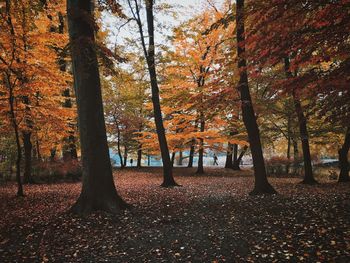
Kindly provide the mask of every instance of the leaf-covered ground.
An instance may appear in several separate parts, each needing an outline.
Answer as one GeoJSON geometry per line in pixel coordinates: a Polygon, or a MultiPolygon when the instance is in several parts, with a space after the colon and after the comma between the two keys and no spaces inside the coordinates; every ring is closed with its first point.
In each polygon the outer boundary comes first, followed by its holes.
{"type": "Polygon", "coordinates": [[[139,170],[129,169],[115,174],[119,193],[133,208],[117,216],[110,216],[100,212],[83,219],[67,214],[66,211],[79,195],[80,183],[67,183],[29,186],[25,188],[27,196],[21,199],[14,197],[15,185],[0,186],[0,262],[193,262],[350,262],[350,185],[327,182],[314,186],[299,185],[300,178],[269,178],[280,194],[276,196],[252,197],[247,195],[252,188],[252,177],[248,171],[236,172],[220,169],[210,169],[205,176],[193,176],[194,170],[182,168],[175,169],[176,179],[183,187],[168,189],[159,187],[161,181],[160,170],[156,168],[139,170]]]}

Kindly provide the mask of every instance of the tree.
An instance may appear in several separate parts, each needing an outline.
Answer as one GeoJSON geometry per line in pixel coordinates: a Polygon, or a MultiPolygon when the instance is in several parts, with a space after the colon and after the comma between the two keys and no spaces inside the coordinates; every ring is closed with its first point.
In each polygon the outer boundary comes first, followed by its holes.
{"type": "MultiPolygon", "coordinates": [[[[307,122],[301,103],[299,96],[296,90],[297,89],[293,89],[292,94],[294,105],[298,120],[300,137],[301,139],[303,155],[304,165],[304,169],[305,171],[303,183],[308,184],[313,184],[318,182],[314,179],[312,167],[312,163],[310,151],[309,140],[309,136],[307,126],[307,122]]],[[[285,58],[285,71],[288,78],[292,76],[292,74],[290,71],[290,65],[289,58],[285,58]]]]}
{"type": "Polygon", "coordinates": [[[348,158],[347,158],[350,147],[350,128],[348,127],[346,132],[345,137],[344,143],[339,151],[339,152],[340,172],[338,181],[341,182],[348,182],[350,181],[349,172],[349,163],[348,158]]]}
{"type": "Polygon", "coordinates": [[[14,137],[20,136],[16,140],[18,156],[16,173],[19,181],[21,174],[22,148],[24,148],[25,163],[24,168],[24,178],[26,182],[32,182],[32,145],[35,140],[35,148],[39,153],[39,145],[43,148],[63,139],[65,132],[65,118],[73,115],[71,110],[65,110],[60,107],[61,97],[59,93],[65,86],[70,77],[61,73],[57,64],[57,55],[55,50],[66,45],[66,38],[48,29],[57,22],[49,19],[52,10],[59,10],[63,7],[61,3],[48,4],[48,8],[44,8],[42,1],[6,1],[5,12],[1,12],[1,20],[5,22],[0,24],[0,64],[1,70],[5,75],[1,76],[3,80],[0,84],[0,112],[3,126],[9,125],[13,127],[14,137]]]}
{"type": "Polygon", "coordinates": [[[93,5],[91,1],[77,0],[67,0],[67,8],[68,22],[72,61],[73,65],[74,85],[77,98],[78,114],[78,118],[82,156],[83,178],[82,191],[77,201],[71,209],[72,212],[83,215],[98,210],[116,213],[128,206],[119,196],[115,188],[109,154],[103,110],[100,79],[95,46],[93,15],[93,5]]]}
{"type": "Polygon", "coordinates": [[[155,56],[154,24],[154,19],[153,8],[154,4],[153,0],[145,0],[146,14],[148,37],[148,50],[146,46],[144,32],[141,17],[140,11],[141,7],[139,3],[135,0],[134,3],[134,7],[132,7],[131,0],[127,0],[132,13],[134,20],[136,21],[141,39],[141,43],[144,54],[147,64],[149,73],[152,95],[152,99],[154,115],[154,119],[156,127],[158,140],[163,164],[163,181],[162,186],[165,187],[178,186],[174,179],[172,171],[172,163],[170,157],[169,150],[164,127],[160,102],[159,91],[157,76],[155,56]]]}
{"type": "Polygon", "coordinates": [[[193,157],[196,147],[198,154],[198,165],[196,173],[200,174],[204,173],[203,157],[207,149],[221,150],[225,141],[230,134],[225,132],[227,126],[231,127],[230,122],[226,116],[228,112],[225,98],[230,85],[220,77],[224,75],[225,65],[225,51],[229,49],[227,44],[230,40],[232,25],[228,29],[220,27],[209,30],[217,19],[221,19],[225,13],[218,10],[205,9],[201,14],[183,23],[179,27],[175,28],[172,40],[175,50],[167,50],[166,56],[168,61],[163,74],[165,80],[162,84],[164,105],[167,106],[169,116],[167,121],[173,134],[174,141],[178,137],[178,150],[190,148],[188,167],[193,167],[193,157]],[[210,107],[215,104],[216,108],[210,107]]]}
{"type": "Polygon", "coordinates": [[[138,140],[143,129],[144,124],[146,121],[145,101],[149,98],[145,90],[149,87],[144,79],[138,79],[138,74],[133,69],[130,73],[118,67],[116,76],[108,76],[108,78],[102,78],[103,95],[105,108],[105,116],[107,127],[107,131],[109,139],[109,145],[116,150],[120,159],[120,164],[123,169],[126,165],[126,156],[129,154],[137,154],[137,166],[141,167],[142,149],[142,143],[138,140]]]}
{"type": "Polygon", "coordinates": [[[273,187],[268,183],[266,172],[260,138],[260,134],[255,115],[248,84],[247,62],[246,61],[245,47],[244,6],[244,0],[237,0],[236,5],[236,15],[237,37],[237,46],[238,68],[240,76],[238,87],[241,97],[241,104],[243,121],[248,133],[249,142],[252,154],[254,168],[255,184],[254,188],[251,194],[267,194],[276,193],[273,187]]]}
{"type": "Polygon", "coordinates": [[[299,124],[300,136],[304,152],[305,174],[304,183],[314,183],[310,158],[308,126],[307,122],[312,118],[307,118],[307,112],[313,110],[313,116],[322,120],[323,124],[332,123],[335,131],[342,125],[344,131],[348,125],[349,100],[348,81],[346,77],[349,73],[349,33],[346,29],[349,25],[348,15],[349,7],[349,1],[295,1],[260,1],[252,3],[250,7],[251,27],[248,36],[249,49],[255,69],[261,72],[265,70],[278,69],[281,63],[288,63],[289,72],[287,72],[288,77],[283,81],[277,81],[274,89],[282,95],[287,95],[293,98],[299,124]],[[271,15],[265,17],[267,13],[271,15]]]}

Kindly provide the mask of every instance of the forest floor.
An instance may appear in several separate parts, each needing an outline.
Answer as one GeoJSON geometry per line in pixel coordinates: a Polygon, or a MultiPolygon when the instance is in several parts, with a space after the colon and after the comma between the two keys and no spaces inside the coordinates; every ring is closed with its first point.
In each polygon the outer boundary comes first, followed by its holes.
{"type": "Polygon", "coordinates": [[[280,195],[259,197],[247,196],[252,187],[253,179],[250,171],[235,172],[230,170],[209,168],[204,176],[194,176],[195,169],[175,168],[176,181],[184,186],[168,189],[159,187],[161,180],[161,168],[145,169],[140,170],[128,169],[114,173],[119,193],[133,208],[116,216],[98,213],[82,218],[65,213],[78,197],[81,187],[80,183],[63,183],[25,186],[26,198],[15,198],[15,184],[0,185],[0,262],[205,262],[350,262],[350,184],[340,184],[325,181],[315,186],[298,185],[300,178],[269,178],[280,195]]]}

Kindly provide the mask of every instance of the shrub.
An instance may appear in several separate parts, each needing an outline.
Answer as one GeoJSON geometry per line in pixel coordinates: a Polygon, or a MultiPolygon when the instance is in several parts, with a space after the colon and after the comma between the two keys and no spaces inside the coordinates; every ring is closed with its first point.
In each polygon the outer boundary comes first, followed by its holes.
{"type": "Polygon", "coordinates": [[[294,160],[292,159],[293,158],[289,159],[285,157],[278,156],[274,156],[267,160],[266,161],[266,165],[267,173],[271,175],[277,174],[278,175],[282,174],[286,174],[288,164],[291,167],[293,163],[294,160]]]}
{"type": "Polygon", "coordinates": [[[36,173],[40,180],[47,182],[66,181],[77,181],[81,179],[82,173],[82,168],[80,162],[77,160],[73,160],[65,161],[62,160],[58,161],[49,161],[37,163],[35,166],[36,173]]]}

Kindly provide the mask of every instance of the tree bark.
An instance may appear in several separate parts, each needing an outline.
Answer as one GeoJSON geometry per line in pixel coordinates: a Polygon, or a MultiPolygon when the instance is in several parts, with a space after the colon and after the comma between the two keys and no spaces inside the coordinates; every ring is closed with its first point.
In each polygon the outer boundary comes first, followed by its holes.
{"type": "Polygon", "coordinates": [[[126,167],[127,165],[128,151],[127,145],[126,147],[124,144],[124,162],[123,166],[126,167]]]}
{"type": "Polygon", "coordinates": [[[348,154],[350,146],[350,127],[348,127],[345,135],[345,139],[343,144],[341,148],[338,152],[339,154],[339,160],[340,172],[338,180],[338,182],[348,182],[350,181],[349,172],[349,167],[348,154]]]}
{"type": "MultiPolygon", "coordinates": [[[[14,108],[14,100],[13,89],[10,80],[9,76],[7,75],[5,82],[9,90],[9,102],[10,110],[11,122],[14,130],[15,136],[17,154],[16,161],[16,170],[17,192],[17,196],[22,197],[24,196],[23,187],[21,177],[21,164],[22,154],[20,141],[18,128],[18,124],[16,118],[16,114],[14,108]]],[[[6,8],[7,12],[9,12],[10,6],[10,1],[6,1],[6,8]]]]}
{"type": "Polygon", "coordinates": [[[172,165],[169,153],[169,150],[165,133],[162,116],[161,105],[160,107],[159,89],[157,81],[157,77],[155,61],[155,54],[154,31],[153,0],[146,0],[146,11],[148,30],[149,45],[148,46],[148,53],[144,47],[144,49],[148,67],[151,83],[152,99],[154,112],[154,116],[158,138],[161,154],[163,165],[163,182],[161,186],[166,187],[176,186],[179,185],[175,182],[172,171],[172,165]]]}
{"type": "Polygon", "coordinates": [[[24,156],[24,175],[23,179],[24,183],[29,184],[35,183],[34,182],[34,180],[32,176],[32,149],[31,136],[31,132],[23,132],[23,136],[24,156]]]}
{"type": "Polygon", "coordinates": [[[233,166],[233,153],[234,149],[232,148],[234,148],[232,144],[228,142],[227,151],[226,157],[225,168],[232,168],[233,166]]]}
{"type": "Polygon", "coordinates": [[[40,139],[36,138],[36,150],[37,154],[36,152],[38,160],[41,161],[42,157],[41,158],[40,147],[39,140],[40,139]]]}
{"type": "Polygon", "coordinates": [[[237,171],[241,170],[240,168],[240,164],[244,155],[246,152],[248,148],[248,146],[244,146],[240,153],[240,155],[235,160],[233,163],[232,169],[235,170],[239,170],[237,171]]]}
{"type": "Polygon", "coordinates": [[[138,145],[137,156],[137,168],[141,168],[142,166],[142,144],[140,144],[138,145]]]}
{"type": "MultiPolygon", "coordinates": [[[[303,111],[301,103],[295,89],[293,88],[292,92],[293,102],[294,100],[294,105],[298,120],[300,136],[302,145],[303,156],[304,166],[304,179],[301,183],[310,184],[314,184],[318,182],[314,179],[313,173],[311,157],[309,143],[309,137],[307,127],[307,121],[303,111]]],[[[288,57],[287,56],[284,60],[285,64],[285,70],[287,77],[288,78],[289,78],[293,75],[290,71],[290,61],[288,57]]]]}
{"type": "Polygon", "coordinates": [[[233,159],[232,163],[236,162],[237,161],[238,153],[238,145],[237,144],[233,144],[233,159]]]}
{"type": "Polygon", "coordinates": [[[294,169],[293,173],[296,174],[297,172],[298,167],[299,163],[299,153],[298,144],[297,140],[293,137],[292,139],[293,147],[293,169],[294,169]]]}
{"type": "Polygon", "coordinates": [[[267,194],[276,193],[273,187],[268,183],[260,138],[260,134],[256,119],[248,84],[247,61],[246,63],[245,44],[244,9],[244,0],[237,0],[236,3],[237,46],[238,67],[240,76],[238,87],[240,93],[243,121],[247,130],[253,160],[255,181],[255,185],[253,191],[249,194],[267,194]]]}
{"type": "Polygon", "coordinates": [[[287,158],[288,162],[286,166],[286,174],[289,174],[290,170],[290,166],[291,152],[291,133],[290,129],[291,123],[291,117],[288,117],[287,126],[288,131],[287,132],[287,137],[288,135],[287,142],[287,158]]]}
{"type": "Polygon", "coordinates": [[[121,138],[121,134],[118,124],[116,124],[117,126],[117,147],[118,155],[120,159],[120,164],[121,168],[122,168],[126,167],[124,166],[124,162],[121,150],[120,144],[121,138]]]}
{"type": "Polygon", "coordinates": [[[175,150],[173,153],[172,151],[171,162],[173,166],[174,164],[176,154],[175,150]]]}
{"type": "Polygon", "coordinates": [[[189,157],[189,161],[187,166],[188,168],[192,168],[193,166],[193,162],[195,150],[195,139],[192,139],[190,149],[189,157]]]}
{"type": "MultiPolygon", "coordinates": [[[[204,174],[203,155],[204,157],[204,139],[202,136],[200,139],[199,137],[199,142],[198,159],[198,165],[197,169],[196,174],[204,174]]],[[[200,132],[204,132],[205,128],[205,121],[203,112],[200,112],[200,132]]]]}
{"type": "Polygon", "coordinates": [[[83,180],[81,193],[77,201],[72,207],[70,211],[80,215],[85,215],[100,210],[112,213],[117,213],[121,210],[127,208],[127,204],[121,199],[116,190],[113,178],[112,169],[110,161],[103,110],[100,79],[96,52],[95,47],[95,41],[93,25],[93,9],[93,2],[84,0],[67,0],[67,8],[69,32],[73,71],[75,92],[77,97],[78,118],[81,146],[83,180]]]}
{"type": "Polygon", "coordinates": [[[183,162],[183,153],[180,149],[179,154],[178,165],[181,166],[182,166],[183,162]]]}
{"type": "Polygon", "coordinates": [[[56,161],[55,160],[57,149],[56,148],[52,148],[51,150],[50,148],[50,161],[52,162],[56,161]]]}
{"type": "MultiPolygon", "coordinates": [[[[9,74],[10,73],[6,72],[4,78],[5,83],[9,90],[9,102],[11,121],[14,130],[17,150],[16,167],[17,194],[17,196],[22,197],[24,196],[23,187],[21,179],[21,162],[22,156],[20,140],[19,135],[19,130],[14,107],[14,103],[15,97],[13,93],[13,87],[11,83],[11,79],[9,74]]],[[[10,27],[10,29],[11,35],[14,37],[12,38],[15,39],[15,34],[14,27],[12,23],[11,12],[11,2],[10,0],[6,0],[6,4],[5,6],[7,19],[6,17],[7,23],[10,27]]],[[[11,48],[15,49],[16,45],[15,40],[14,41],[13,39],[13,47],[11,48]]]]}

